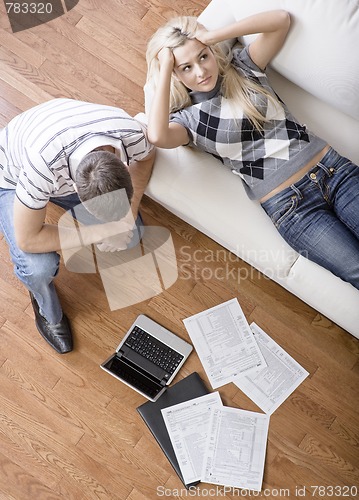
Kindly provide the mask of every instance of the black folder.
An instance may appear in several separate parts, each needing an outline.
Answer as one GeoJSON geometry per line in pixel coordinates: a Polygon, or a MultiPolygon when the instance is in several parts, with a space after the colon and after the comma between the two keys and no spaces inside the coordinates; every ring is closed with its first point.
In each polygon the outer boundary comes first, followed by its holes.
{"type": "Polygon", "coordinates": [[[167,431],[161,411],[161,409],[186,401],[208,394],[210,392],[196,371],[190,375],[168,388],[160,397],[156,402],[147,401],[136,409],[145,422],[165,454],[183,483],[188,488],[199,483],[199,481],[189,484],[185,484],[183,477],[180,470],[178,462],[167,431]]]}

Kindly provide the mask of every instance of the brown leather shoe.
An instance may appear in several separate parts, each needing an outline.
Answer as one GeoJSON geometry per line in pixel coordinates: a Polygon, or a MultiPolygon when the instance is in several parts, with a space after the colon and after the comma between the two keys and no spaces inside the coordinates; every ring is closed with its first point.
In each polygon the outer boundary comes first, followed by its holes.
{"type": "Polygon", "coordinates": [[[38,304],[32,293],[30,292],[31,301],[35,315],[35,323],[39,332],[42,336],[58,353],[63,354],[72,351],[73,347],[73,342],[71,328],[67,317],[63,314],[62,320],[56,324],[50,324],[40,313],[38,304]]]}

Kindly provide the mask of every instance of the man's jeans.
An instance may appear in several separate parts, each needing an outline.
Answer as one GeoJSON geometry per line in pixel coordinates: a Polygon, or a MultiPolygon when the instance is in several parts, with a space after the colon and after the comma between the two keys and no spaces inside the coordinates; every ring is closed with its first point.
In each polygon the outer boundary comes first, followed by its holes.
{"type": "Polygon", "coordinates": [[[355,165],[348,159],[341,156],[331,148],[317,165],[300,180],[263,203],[262,206],[282,236],[292,248],[302,255],[328,269],[336,275],[359,289],[359,167],[355,165]]]}
{"type": "MultiPolygon", "coordinates": [[[[15,194],[15,190],[0,188],[0,232],[2,232],[8,244],[15,274],[23,283],[28,290],[33,294],[39,306],[41,314],[46,318],[49,323],[55,324],[61,321],[63,313],[59,299],[53,283],[53,278],[58,274],[60,258],[58,252],[40,253],[39,254],[22,252],[18,247],[16,243],[14,231],[13,210],[15,194]]],[[[59,198],[52,198],[51,201],[66,210],[70,210],[81,203],[76,193],[70,196],[59,198]]],[[[76,218],[84,224],[99,223],[90,213],[83,209],[82,213],[76,212],[76,218]]],[[[130,244],[132,246],[139,241],[143,231],[142,221],[139,217],[136,221],[136,225],[137,231],[134,231],[134,236],[130,244]]]]}

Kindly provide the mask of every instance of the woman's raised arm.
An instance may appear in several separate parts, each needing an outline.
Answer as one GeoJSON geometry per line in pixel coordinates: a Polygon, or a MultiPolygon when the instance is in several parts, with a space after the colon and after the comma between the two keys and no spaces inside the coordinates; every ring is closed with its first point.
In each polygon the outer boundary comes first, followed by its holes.
{"type": "Polygon", "coordinates": [[[169,123],[169,116],[170,86],[174,63],[174,57],[171,49],[167,48],[163,48],[158,55],[160,66],[160,70],[158,79],[156,83],[155,93],[149,114],[148,128],[147,132],[149,141],[153,144],[161,148],[171,149],[188,143],[189,139],[186,129],[181,125],[177,123],[169,123]]]}
{"type": "Polygon", "coordinates": [[[207,45],[211,45],[231,38],[236,38],[247,35],[254,34],[259,34],[249,47],[249,52],[252,60],[259,68],[264,69],[281,48],[283,44],[290,26],[290,16],[288,12],[284,10],[275,10],[260,13],[250,16],[239,21],[219,29],[208,31],[200,28],[196,34],[196,38],[207,45]]]}

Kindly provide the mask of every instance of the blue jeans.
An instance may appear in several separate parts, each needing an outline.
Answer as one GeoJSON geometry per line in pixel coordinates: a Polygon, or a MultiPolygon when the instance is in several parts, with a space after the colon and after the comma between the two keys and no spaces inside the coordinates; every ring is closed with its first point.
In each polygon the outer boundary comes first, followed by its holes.
{"type": "MultiPolygon", "coordinates": [[[[57,252],[41,253],[26,253],[20,250],[17,245],[14,232],[13,211],[15,194],[15,190],[0,188],[0,232],[2,232],[8,244],[12,261],[14,265],[14,273],[21,280],[25,286],[34,296],[39,306],[41,314],[45,317],[50,324],[55,324],[61,321],[63,313],[62,309],[53,281],[59,270],[60,257],[57,252]]],[[[70,210],[81,203],[76,193],[70,196],[59,198],[52,198],[51,201],[66,210],[70,210]]],[[[76,211],[77,219],[84,224],[95,224],[100,222],[81,206],[82,212],[76,211]]],[[[137,231],[134,231],[134,235],[129,246],[133,246],[138,243],[143,233],[143,227],[140,215],[136,221],[137,231]]]]}
{"type": "Polygon", "coordinates": [[[265,201],[262,206],[286,242],[300,254],[322,266],[359,289],[359,167],[346,158],[341,156],[331,148],[316,166],[309,171],[302,179],[265,201]]]}

